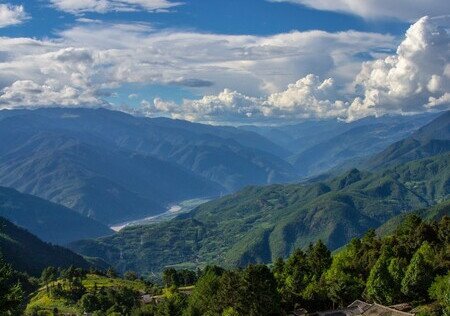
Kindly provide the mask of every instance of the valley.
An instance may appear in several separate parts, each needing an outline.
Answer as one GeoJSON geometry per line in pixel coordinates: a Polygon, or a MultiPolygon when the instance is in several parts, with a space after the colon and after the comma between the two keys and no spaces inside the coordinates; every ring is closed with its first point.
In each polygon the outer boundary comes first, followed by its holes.
{"type": "Polygon", "coordinates": [[[154,0],[0,0],[0,316],[450,316],[450,0],[210,0],[206,1],[154,0]]]}

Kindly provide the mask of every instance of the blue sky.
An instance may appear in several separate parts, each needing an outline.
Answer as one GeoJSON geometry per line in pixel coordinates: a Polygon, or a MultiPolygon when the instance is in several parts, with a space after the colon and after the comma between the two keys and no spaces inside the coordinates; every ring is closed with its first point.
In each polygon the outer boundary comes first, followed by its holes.
{"type": "MultiPolygon", "coordinates": [[[[351,29],[361,31],[389,33],[400,35],[404,33],[409,24],[408,22],[390,18],[378,20],[366,20],[355,15],[337,12],[322,11],[291,3],[277,3],[260,0],[189,0],[167,13],[156,13],[143,11],[133,12],[109,12],[105,13],[87,12],[83,13],[84,17],[114,22],[123,21],[133,22],[138,21],[148,22],[156,25],[161,28],[170,28],[193,29],[200,31],[227,34],[242,34],[265,35],[281,33],[297,30],[303,31],[307,30],[344,31],[351,29]]],[[[54,35],[54,31],[75,24],[78,16],[52,8],[45,0],[29,1],[13,0],[3,2],[18,5],[23,5],[25,9],[33,18],[20,25],[0,30],[0,34],[10,36],[50,37],[54,35]]]]}
{"type": "Polygon", "coordinates": [[[279,120],[283,121],[311,117],[359,117],[394,112],[420,111],[431,102],[440,106],[448,99],[446,82],[448,59],[448,16],[450,9],[447,1],[431,0],[368,1],[363,3],[358,0],[190,0],[186,1],[156,0],[41,0],[33,1],[9,0],[0,2],[0,87],[0,107],[61,105],[66,106],[84,106],[108,103],[113,106],[138,108],[152,116],[160,115],[216,123],[232,123],[279,120]],[[385,57],[407,58],[396,53],[398,46],[404,46],[403,52],[415,48],[411,40],[428,41],[438,29],[446,33],[438,37],[441,51],[422,50],[416,60],[407,60],[420,75],[410,76],[413,82],[405,82],[398,67],[406,63],[390,64],[385,57]],[[423,67],[425,58],[440,57],[444,61],[425,76],[416,68],[423,67]],[[386,86],[380,88],[371,75],[385,71],[388,66],[399,73],[386,79],[386,86]],[[399,92],[419,91],[418,85],[425,89],[412,98],[423,103],[407,109],[397,103],[410,101],[399,92]],[[375,71],[364,70],[363,62],[381,61],[368,68],[375,71]],[[372,111],[374,101],[380,103],[380,108],[372,111]],[[430,17],[424,21],[415,23],[426,14],[430,17]],[[423,37],[414,37],[414,31],[423,37]]]}

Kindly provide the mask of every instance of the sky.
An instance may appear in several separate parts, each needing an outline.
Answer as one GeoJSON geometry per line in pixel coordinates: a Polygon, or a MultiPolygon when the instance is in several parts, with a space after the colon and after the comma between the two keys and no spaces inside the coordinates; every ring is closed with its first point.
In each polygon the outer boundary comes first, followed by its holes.
{"type": "Polygon", "coordinates": [[[48,107],[106,107],[153,117],[162,116],[214,124],[283,124],[309,119],[335,118],[350,121],[365,117],[389,114],[409,114],[450,109],[450,2],[446,0],[144,0],[0,0],[0,109],[48,107]]]}

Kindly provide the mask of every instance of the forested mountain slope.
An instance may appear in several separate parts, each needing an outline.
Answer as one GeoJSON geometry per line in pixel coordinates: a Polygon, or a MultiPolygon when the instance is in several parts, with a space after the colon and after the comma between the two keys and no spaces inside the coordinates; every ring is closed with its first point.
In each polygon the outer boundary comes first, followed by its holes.
{"type": "Polygon", "coordinates": [[[12,265],[16,270],[29,273],[30,275],[40,276],[41,271],[48,266],[61,267],[68,267],[72,265],[83,268],[87,268],[91,265],[82,257],[65,248],[59,246],[55,246],[44,242],[24,229],[18,227],[4,218],[0,216],[0,253],[4,260],[12,265]]]}
{"type": "Polygon", "coordinates": [[[396,215],[416,209],[427,207],[448,198],[450,191],[450,155],[442,155],[416,161],[376,173],[362,172],[355,169],[329,181],[304,184],[284,185],[276,185],[261,187],[249,187],[239,192],[202,205],[189,214],[180,216],[172,221],[155,225],[128,228],[113,236],[71,244],[72,249],[89,256],[98,256],[124,271],[130,269],[148,272],[161,269],[165,266],[174,264],[195,265],[214,262],[226,265],[245,265],[252,262],[269,262],[280,256],[285,257],[296,247],[303,247],[316,240],[321,239],[332,249],[340,247],[354,237],[359,236],[370,228],[375,228],[396,215]]]}
{"type": "Polygon", "coordinates": [[[446,111],[437,118],[428,124],[420,128],[409,137],[393,144],[378,154],[372,157],[366,164],[371,168],[378,168],[395,165],[404,162],[431,156],[448,152],[450,151],[450,111],[446,111]]]}
{"type": "Polygon", "coordinates": [[[0,216],[1,216],[26,229],[40,238],[45,241],[57,244],[63,245],[70,242],[86,238],[93,238],[112,234],[113,232],[106,226],[92,219],[83,216],[72,210],[62,206],[31,195],[21,193],[11,188],[0,187],[0,216]]]}

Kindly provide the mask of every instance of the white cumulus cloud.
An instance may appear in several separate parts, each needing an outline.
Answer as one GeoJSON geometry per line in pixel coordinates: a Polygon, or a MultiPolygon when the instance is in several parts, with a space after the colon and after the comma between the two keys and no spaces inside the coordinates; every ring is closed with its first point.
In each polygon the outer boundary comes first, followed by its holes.
{"type": "Polygon", "coordinates": [[[346,103],[336,99],[334,81],[330,78],[323,81],[313,74],[309,74],[295,83],[288,86],[286,90],[263,97],[250,97],[236,91],[226,89],[216,95],[208,95],[196,100],[184,100],[181,105],[170,101],[165,101],[158,98],[151,102],[144,100],[142,104],[144,113],[151,116],[158,115],[167,115],[173,118],[184,119],[209,123],[229,123],[256,122],[291,121],[308,118],[316,118],[335,117],[344,115],[346,110],[346,103]]]}
{"type": "Polygon", "coordinates": [[[0,4],[0,28],[6,27],[7,26],[19,24],[26,20],[28,17],[22,5],[0,4]]]}
{"type": "Polygon", "coordinates": [[[424,111],[424,106],[433,107],[445,104],[446,96],[450,90],[450,74],[448,70],[450,66],[450,35],[446,29],[436,26],[430,18],[423,17],[409,28],[403,41],[399,46],[395,55],[369,62],[364,63],[361,71],[356,78],[355,85],[359,86],[364,92],[364,96],[354,100],[349,109],[349,118],[356,118],[371,115],[380,115],[391,112],[399,113],[418,112],[424,111]]]}
{"type": "MultiPolygon", "coordinates": [[[[412,113],[448,108],[450,92],[449,36],[448,29],[439,26],[441,21],[424,17],[411,26],[403,40],[389,35],[350,31],[333,33],[321,31],[292,32],[267,36],[229,35],[157,29],[146,23],[112,24],[96,21],[85,21],[59,33],[58,39],[40,39],[0,37],[0,109],[24,106],[74,106],[103,105],[116,88],[129,84],[183,86],[201,97],[176,103],[168,99],[143,100],[141,110],[147,115],[160,115],[204,122],[231,123],[292,121],[302,118],[322,118],[335,117],[352,120],[371,115],[381,115],[387,113],[412,113]],[[361,64],[361,56],[370,60],[361,64]]],[[[137,95],[147,95],[142,91],[129,91],[127,101],[135,104],[137,95]]]]}
{"type": "Polygon", "coordinates": [[[370,19],[377,18],[394,18],[409,21],[414,21],[425,15],[429,15],[436,16],[450,13],[450,2],[446,0],[268,0],[272,2],[287,2],[304,5],[315,9],[329,11],[349,13],[370,19]]]}
{"type": "Polygon", "coordinates": [[[356,76],[353,83],[356,90],[353,95],[338,89],[334,79],[330,78],[321,81],[318,76],[310,74],[291,84],[283,91],[270,94],[266,97],[255,98],[227,89],[216,95],[209,95],[197,100],[184,100],[180,105],[157,99],[152,103],[145,101],[143,109],[150,115],[166,114],[172,117],[207,122],[224,120],[235,123],[252,121],[287,121],[302,118],[323,118],[336,117],[350,121],[368,116],[378,116],[390,113],[401,114],[412,114],[437,109],[442,110],[450,108],[450,36],[446,29],[437,25],[429,17],[423,17],[409,28],[404,39],[398,47],[395,54],[363,63],[361,70],[356,76]],[[353,97],[360,93],[362,97],[353,97]]]}

